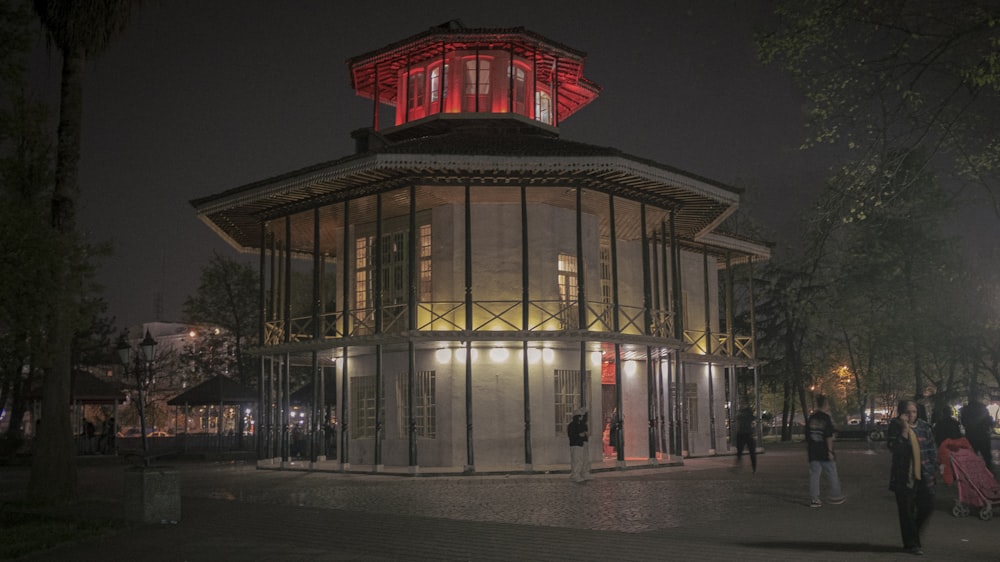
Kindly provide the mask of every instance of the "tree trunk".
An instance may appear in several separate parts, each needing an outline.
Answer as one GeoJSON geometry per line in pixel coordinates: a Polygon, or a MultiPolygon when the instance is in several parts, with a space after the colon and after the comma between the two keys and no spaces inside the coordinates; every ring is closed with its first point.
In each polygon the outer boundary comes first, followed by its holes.
{"type": "MultiPolygon", "coordinates": [[[[73,328],[71,311],[76,310],[78,297],[68,266],[68,260],[62,260],[57,271],[53,272],[59,292],[54,296],[49,317],[51,360],[44,375],[41,425],[33,456],[31,475],[28,487],[28,497],[34,501],[44,503],[56,503],[76,499],[78,488],[75,445],[70,416],[72,359],[71,348],[73,328]]],[[[71,251],[76,221],[75,208],[78,197],[78,165],[80,153],[80,135],[82,115],[82,85],[84,66],[84,57],[81,51],[64,51],[63,56],[55,183],[52,201],[52,226],[63,238],[66,253],[71,251]]]]}

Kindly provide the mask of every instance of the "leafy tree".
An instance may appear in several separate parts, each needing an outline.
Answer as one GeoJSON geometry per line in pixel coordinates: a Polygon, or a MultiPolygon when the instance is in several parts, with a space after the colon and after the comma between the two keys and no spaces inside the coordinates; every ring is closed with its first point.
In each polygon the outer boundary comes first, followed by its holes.
{"type": "MultiPolygon", "coordinates": [[[[776,25],[758,36],[759,56],[767,63],[780,64],[800,83],[806,95],[812,133],[805,146],[841,141],[854,152],[849,172],[854,181],[843,187],[854,200],[853,212],[861,215],[874,206],[885,206],[903,193],[899,191],[882,192],[877,178],[894,169],[892,155],[900,165],[916,147],[925,147],[927,160],[947,154],[952,170],[985,186],[994,188],[1000,166],[1000,139],[994,134],[1000,124],[1000,114],[994,110],[1000,102],[1000,5],[992,0],[897,0],[878,2],[867,0],[779,0],[775,3],[776,25]]],[[[999,213],[1000,208],[994,192],[994,205],[999,213]]]]}
{"type": "MultiPolygon", "coordinates": [[[[62,62],[60,104],[54,183],[50,203],[50,224],[57,233],[67,239],[67,248],[72,246],[76,225],[76,204],[79,196],[78,173],[82,116],[84,67],[87,60],[100,54],[129,21],[132,9],[137,3],[130,0],[95,0],[84,2],[69,0],[34,0],[33,6],[50,42],[59,52],[62,62]]],[[[33,500],[50,503],[71,500],[77,496],[77,478],[71,424],[68,408],[71,390],[73,315],[80,298],[79,282],[72,277],[72,259],[56,260],[50,273],[57,288],[49,306],[48,333],[49,353],[47,357],[42,406],[44,418],[33,460],[28,492],[33,500]]],[[[70,252],[55,255],[70,258],[70,252]]]]}
{"type": "Polygon", "coordinates": [[[233,354],[235,354],[238,379],[244,384],[249,384],[252,371],[249,358],[244,353],[245,347],[254,340],[258,326],[259,316],[258,308],[259,278],[255,269],[246,263],[216,255],[202,271],[200,284],[196,293],[187,297],[184,306],[184,315],[187,322],[217,325],[224,329],[233,340],[233,354]]]}

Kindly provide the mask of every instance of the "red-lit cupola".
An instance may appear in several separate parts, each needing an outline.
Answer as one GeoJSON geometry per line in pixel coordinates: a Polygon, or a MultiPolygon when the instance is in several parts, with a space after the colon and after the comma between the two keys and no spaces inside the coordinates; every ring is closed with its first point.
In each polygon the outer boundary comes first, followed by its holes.
{"type": "MultiPolygon", "coordinates": [[[[538,125],[554,127],[597,97],[600,87],[583,76],[585,53],[567,47],[523,28],[487,29],[467,29],[454,20],[386,47],[348,59],[353,87],[358,95],[395,108],[395,127],[444,116],[467,118],[500,117],[522,119],[538,125]]],[[[373,112],[373,129],[380,130],[378,107],[373,112]]]]}

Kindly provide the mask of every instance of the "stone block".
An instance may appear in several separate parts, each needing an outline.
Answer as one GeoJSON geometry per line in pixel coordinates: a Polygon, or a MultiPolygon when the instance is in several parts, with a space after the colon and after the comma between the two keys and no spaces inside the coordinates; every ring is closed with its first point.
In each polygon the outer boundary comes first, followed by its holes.
{"type": "Polygon", "coordinates": [[[127,520],[145,523],[178,523],[181,518],[180,481],[177,470],[167,467],[131,467],[126,470],[124,482],[124,515],[127,520]]]}

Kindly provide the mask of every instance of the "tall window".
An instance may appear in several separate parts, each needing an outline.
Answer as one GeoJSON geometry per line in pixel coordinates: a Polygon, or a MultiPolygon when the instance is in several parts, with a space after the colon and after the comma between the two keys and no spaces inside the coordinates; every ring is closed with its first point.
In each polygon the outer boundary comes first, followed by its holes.
{"type": "Polygon", "coordinates": [[[420,281],[419,302],[432,302],[432,288],[431,283],[432,279],[431,242],[431,224],[427,224],[419,226],[419,275],[420,281]]]}
{"type": "Polygon", "coordinates": [[[559,253],[558,260],[557,282],[559,290],[560,306],[560,316],[564,329],[576,327],[578,322],[578,294],[577,261],[576,256],[559,253]]]}
{"type": "Polygon", "coordinates": [[[355,300],[357,309],[365,309],[371,307],[371,283],[370,266],[371,262],[369,254],[370,249],[374,242],[374,237],[360,237],[356,239],[355,258],[355,300]]]}
{"type": "MultiPolygon", "coordinates": [[[[565,434],[567,426],[572,420],[572,412],[582,404],[582,394],[580,370],[555,370],[554,377],[554,396],[555,430],[557,434],[565,434]]],[[[585,375],[588,382],[590,374],[589,370],[585,375]]]]}
{"type": "MultiPolygon", "coordinates": [[[[408,303],[409,247],[409,228],[383,231],[381,250],[381,297],[383,307],[391,307],[408,303]]],[[[375,236],[368,235],[356,237],[355,260],[355,301],[358,309],[363,310],[374,306],[374,282],[376,262],[374,251],[375,236]]],[[[430,224],[418,225],[417,236],[417,272],[418,280],[417,297],[420,302],[432,301],[432,229],[430,224]]],[[[393,222],[386,222],[389,227],[393,226],[393,222]]]]}
{"type": "Polygon", "coordinates": [[[407,302],[407,246],[408,236],[405,230],[383,234],[382,241],[382,276],[381,281],[383,286],[382,297],[382,306],[389,306],[407,302]]]}
{"type": "Polygon", "coordinates": [[[535,120],[552,125],[552,103],[551,98],[548,92],[540,91],[536,91],[535,96],[535,120]]]}
{"type": "Polygon", "coordinates": [[[465,112],[490,111],[490,79],[491,59],[480,57],[465,60],[463,110],[465,112]]]}
{"type": "MultiPolygon", "coordinates": [[[[434,103],[447,98],[447,87],[446,78],[448,71],[448,65],[444,65],[444,71],[442,75],[440,63],[438,65],[431,68],[430,75],[430,101],[434,103]]],[[[437,107],[432,107],[432,112],[436,111],[437,107]]]]}
{"type": "Polygon", "coordinates": [[[611,318],[612,304],[612,270],[610,244],[607,240],[602,240],[600,247],[601,294],[602,310],[601,316],[606,325],[606,329],[610,330],[612,326],[611,318]]]}
{"type": "MultiPolygon", "coordinates": [[[[436,438],[435,371],[420,371],[415,373],[414,406],[414,418],[417,437],[436,438]]],[[[401,438],[408,437],[409,413],[407,409],[408,403],[408,373],[400,373],[397,378],[396,390],[398,430],[401,438]]]]}
{"type": "Polygon", "coordinates": [[[409,110],[423,109],[425,100],[425,74],[422,70],[418,72],[412,72],[409,74],[407,91],[407,106],[409,110]]]}
{"type": "MultiPolygon", "coordinates": [[[[512,112],[521,114],[525,114],[527,109],[526,102],[527,91],[526,84],[526,72],[524,68],[515,65],[513,69],[513,95],[512,95],[514,106],[512,112]]],[[[509,81],[511,78],[511,70],[508,66],[507,75],[509,81]]]]}
{"type": "Polygon", "coordinates": [[[375,375],[351,377],[350,393],[351,401],[350,407],[351,427],[350,427],[352,439],[374,438],[376,425],[376,400],[377,392],[375,375]]]}
{"type": "Polygon", "coordinates": [[[466,95],[477,95],[484,96],[490,94],[490,66],[491,60],[480,57],[478,59],[478,82],[477,79],[477,59],[473,58],[465,61],[466,70],[465,91],[466,95]]]}

